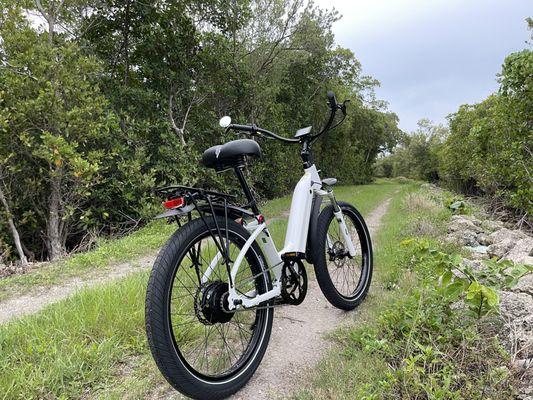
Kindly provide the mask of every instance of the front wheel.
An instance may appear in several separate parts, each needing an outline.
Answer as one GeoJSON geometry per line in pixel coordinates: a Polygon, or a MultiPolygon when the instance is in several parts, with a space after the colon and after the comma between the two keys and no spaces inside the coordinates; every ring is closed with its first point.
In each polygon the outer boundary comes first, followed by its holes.
{"type": "Polygon", "coordinates": [[[319,216],[317,227],[315,262],[315,271],[318,283],[324,295],[331,304],[340,309],[351,310],[358,306],[365,298],[370,286],[373,267],[373,259],[371,239],[367,226],[361,214],[350,203],[338,202],[339,207],[341,208],[348,232],[356,251],[355,256],[350,256],[341,233],[341,227],[334,214],[333,206],[329,205],[323,209],[319,216]]]}

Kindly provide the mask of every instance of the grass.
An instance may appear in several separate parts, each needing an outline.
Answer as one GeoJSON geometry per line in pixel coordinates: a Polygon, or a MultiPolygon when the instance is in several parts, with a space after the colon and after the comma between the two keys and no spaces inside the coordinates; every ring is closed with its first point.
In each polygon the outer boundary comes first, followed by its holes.
{"type": "MultiPolygon", "coordinates": [[[[358,326],[371,326],[375,323],[376,319],[392,302],[396,301],[413,282],[410,277],[403,274],[400,262],[401,257],[399,243],[411,221],[417,217],[416,212],[407,212],[404,206],[406,196],[411,196],[416,189],[414,184],[406,184],[401,189],[401,193],[393,198],[390,204],[389,209],[383,220],[381,228],[375,236],[375,266],[372,287],[365,301],[357,310],[357,315],[352,328],[358,326]]],[[[365,352],[358,353],[348,360],[341,349],[335,347],[326,358],[322,360],[313,373],[309,377],[310,383],[295,396],[299,399],[354,399],[358,389],[375,380],[383,379],[383,371],[386,371],[386,365],[383,360],[365,352]]],[[[331,336],[334,341],[339,342],[348,331],[341,330],[334,332],[331,336]]]]}
{"type": "Polygon", "coordinates": [[[298,400],[319,399],[485,399],[507,399],[513,397],[513,378],[507,369],[508,357],[492,334],[484,334],[485,322],[469,317],[455,301],[444,298],[435,279],[436,273],[418,259],[413,259],[410,250],[402,249],[399,242],[407,237],[425,237],[432,246],[443,248],[438,242],[439,235],[443,233],[450,212],[428,192],[414,192],[409,187],[407,196],[395,197],[377,239],[380,244],[376,253],[376,271],[373,291],[360,309],[360,314],[352,325],[338,329],[331,336],[337,345],[307,378],[309,383],[293,397],[298,400]]]}
{"type": "MultiPolygon", "coordinates": [[[[0,399],[59,399],[72,398],[133,399],[149,397],[163,386],[163,379],[156,369],[147,348],[144,330],[144,297],[148,273],[142,272],[102,287],[83,290],[69,298],[45,308],[42,312],[13,321],[0,327],[0,399]]],[[[72,269],[87,270],[96,265],[103,267],[109,265],[106,253],[115,261],[131,259],[133,254],[139,255],[150,249],[157,248],[175,227],[153,223],[130,237],[106,243],[92,252],[64,261],[74,263],[72,269]]],[[[400,190],[402,194],[413,187],[381,181],[375,184],[356,187],[342,187],[335,191],[339,199],[353,202],[365,215],[382,201],[400,190]]],[[[288,197],[267,203],[263,210],[278,212],[289,208],[288,197]]],[[[282,218],[273,222],[271,231],[277,242],[281,241],[286,221],[282,218]]],[[[402,219],[401,215],[390,214],[391,220],[398,222],[402,219]]],[[[53,279],[57,280],[64,276],[60,270],[53,279]]],[[[42,282],[49,282],[48,278],[40,278],[42,282]]],[[[387,244],[381,238],[380,243],[387,244]]],[[[60,268],[67,268],[64,263],[60,268]]]]}
{"type": "Polygon", "coordinates": [[[95,390],[106,387],[114,378],[120,369],[120,362],[135,354],[144,353],[146,349],[144,332],[142,328],[144,319],[143,306],[148,273],[140,273],[125,279],[118,283],[81,292],[65,301],[57,303],[40,313],[0,327],[0,399],[67,399],[80,397],[88,389],[95,390]]]}
{"type": "Polygon", "coordinates": [[[74,276],[80,276],[89,272],[107,268],[117,263],[130,261],[155,251],[164,243],[175,229],[175,225],[169,225],[162,221],[155,221],[129,235],[119,239],[101,239],[95,249],[84,253],[80,253],[66,259],[57,262],[45,264],[23,275],[16,275],[0,280],[0,301],[4,300],[15,295],[26,293],[35,287],[48,287],[74,276]]]}

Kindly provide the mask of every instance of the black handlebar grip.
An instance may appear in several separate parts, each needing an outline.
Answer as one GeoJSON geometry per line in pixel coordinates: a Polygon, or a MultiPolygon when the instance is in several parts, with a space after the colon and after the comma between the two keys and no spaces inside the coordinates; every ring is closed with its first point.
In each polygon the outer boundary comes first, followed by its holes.
{"type": "Polygon", "coordinates": [[[247,125],[233,124],[231,126],[232,129],[242,131],[250,132],[253,130],[252,126],[247,125]]]}
{"type": "Polygon", "coordinates": [[[328,97],[328,102],[331,108],[333,109],[337,107],[337,103],[335,95],[333,92],[334,91],[328,91],[327,95],[328,97]]]}

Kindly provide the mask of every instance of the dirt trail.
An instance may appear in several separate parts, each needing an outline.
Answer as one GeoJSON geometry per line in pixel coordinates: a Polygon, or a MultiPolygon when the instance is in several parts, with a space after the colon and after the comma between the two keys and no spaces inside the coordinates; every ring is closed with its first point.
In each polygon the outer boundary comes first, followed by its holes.
{"type": "MultiPolygon", "coordinates": [[[[298,380],[302,378],[302,368],[308,369],[313,368],[324,355],[331,344],[323,335],[356,315],[357,311],[347,312],[338,309],[330,305],[322,294],[315,279],[310,278],[307,296],[302,304],[296,307],[283,307],[275,312],[272,334],[266,354],[260,366],[248,384],[240,391],[231,398],[235,400],[245,400],[250,399],[259,400],[287,398],[289,393],[297,386],[298,380]]],[[[381,224],[382,218],[388,210],[391,199],[389,198],[382,203],[365,218],[373,238],[381,224]]]]}
{"type": "Polygon", "coordinates": [[[28,294],[6,300],[0,303],[0,323],[4,323],[13,318],[37,312],[50,304],[61,300],[69,296],[84,287],[92,287],[100,285],[104,283],[122,278],[132,273],[151,267],[155,259],[155,255],[149,255],[136,260],[132,262],[121,263],[109,268],[94,271],[89,275],[85,277],[76,277],[68,280],[59,285],[34,290],[28,294]]]}

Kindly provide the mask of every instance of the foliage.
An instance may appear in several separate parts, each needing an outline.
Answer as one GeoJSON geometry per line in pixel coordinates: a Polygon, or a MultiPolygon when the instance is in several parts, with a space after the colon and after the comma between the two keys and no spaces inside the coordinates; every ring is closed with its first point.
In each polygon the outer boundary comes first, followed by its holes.
{"type": "MultiPolygon", "coordinates": [[[[85,276],[99,270],[104,270],[111,267],[115,264],[125,262],[134,262],[136,258],[142,257],[152,253],[161,247],[176,228],[176,224],[167,224],[161,220],[156,220],[121,238],[98,238],[94,248],[88,251],[76,254],[56,262],[40,264],[37,268],[31,269],[22,275],[13,275],[0,280],[0,301],[32,291],[35,287],[44,288],[49,287],[74,276],[85,276]]],[[[358,209],[363,213],[367,213],[378,203],[390,196],[399,186],[387,181],[357,187],[351,186],[340,186],[336,188],[336,195],[338,199],[357,203],[358,209]]],[[[263,215],[274,220],[268,226],[278,248],[283,246],[283,239],[286,229],[286,218],[284,213],[290,208],[290,197],[286,196],[265,202],[261,207],[263,215]]]]}
{"type": "MultiPolygon", "coordinates": [[[[29,259],[54,259],[91,243],[87,238],[99,234],[115,234],[134,227],[152,214],[151,187],[176,183],[223,189],[235,188],[235,180],[199,166],[200,153],[207,147],[234,138],[221,136],[215,128],[217,119],[225,114],[242,123],[251,122],[288,136],[304,125],[322,126],[326,115],[325,94],[328,89],[335,90],[339,99],[352,98],[346,123],[314,147],[320,167],[346,184],[370,182],[373,164],[380,150],[393,147],[398,137],[397,117],[375,98],[374,89],[378,82],[364,74],[352,51],[336,46],[331,28],[338,15],[300,0],[226,2],[222,0],[151,2],[108,0],[96,2],[43,0],[39,2],[0,0],[0,140],[4,170],[9,174],[8,202],[29,259]]],[[[272,141],[261,143],[265,157],[254,164],[249,177],[259,196],[270,198],[285,193],[298,178],[300,167],[297,148],[272,141]]],[[[12,240],[5,223],[0,223],[0,238],[11,247],[12,240]]]]}
{"type": "Polygon", "coordinates": [[[532,271],[532,267],[506,262],[487,261],[485,268],[478,271],[465,264],[461,256],[438,251],[427,239],[409,239],[402,242],[402,246],[407,249],[405,256],[406,266],[416,271],[417,281],[411,293],[393,304],[379,319],[378,326],[361,328],[350,331],[346,338],[348,349],[344,354],[349,358],[351,352],[360,351],[383,359],[388,364],[388,371],[382,380],[366,386],[360,394],[366,398],[437,398],[442,399],[507,398],[513,395],[511,374],[505,366],[505,354],[495,339],[487,341],[479,331],[477,319],[497,311],[499,301],[498,290],[504,290],[513,286],[521,276],[532,271]],[[468,307],[465,314],[462,309],[461,300],[468,307]]]}
{"type": "Polygon", "coordinates": [[[479,318],[493,312],[497,312],[499,303],[498,290],[509,289],[517,283],[519,278],[532,271],[533,267],[514,263],[508,260],[501,262],[497,262],[493,260],[485,261],[487,267],[480,270],[475,270],[458,254],[449,254],[432,247],[426,239],[407,239],[402,242],[403,246],[411,248],[413,257],[411,261],[411,265],[416,265],[417,271],[423,278],[433,282],[437,293],[450,308],[458,301],[462,299],[468,307],[470,312],[479,318]]]}
{"type": "Polygon", "coordinates": [[[441,174],[443,179],[453,187],[471,192],[478,190],[488,195],[503,198],[507,205],[530,214],[533,210],[533,188],[531,174],[533,163],[531,144],[533,140],[533,131],[531,118],[533,107],[533,50],[524,50],[510,55],[505,59],[500,77],[500,91],[479,104],[461,106],[457,112],[450,116],[450,134],[439,152],[441,174]]]}
{"type": "MultiPolygon", "coordinates": [[[[124,398],[125,393],[133,399],[154,398],[153,391],[159,391],[164,384],[164,379],[158,371],[147,347],[144,326],[144,299],[148,275],[143,271],[128,277],[99,287],[83,289],[69,298],[51,305],[38,314],[25,316],[19,320],[0,325],[0,366],[3,372],[0,376],[0,393],[8,399],[57,398],[124,398]],[[107,391],[117,391],[116,397],[107,396],[107,391]]],[[[128,260],[132,252],[138,256],[161,245],[176,226],[163,224],[158,222],[142,228],[132,235],[105,243],[97,250],[74,256],[64,270],[74,268],[79,274],[84,267],[94,266],[105,267],[107,262],[128,260]]],[[[401,186],[388,182],[355,187],[339,187],[337,193],[340,199],[357,203],[363,214],[369,213],[373,208],[398,190],[406,190],[406,185],[401,186]]],[[[287,218],[281,214],[290,207],[290,197],[286,197],[265,203],[265,215],[279,217],[269,225],[269,229],[277,243],[282,243],[287,218]]],[[[4,287],[0,280],[0,298],[4,287]]],[[[27,278],[32,273],[15,278],[27,278]]],[[[40,279],[38,286],[47,283],[40,279]]]]}
{"type": "Polygon", "coordinates": [[[426,186],[400,199],[395,197],[377,237],[379,244],[375,257],[380,266],[374,288],[353,324],[338,329],[332,336],[338,343],[338,347],[321,362],[309,384],[295,397],[300,400],[321,399],[463,399],[514,399],[516,380],[508,366],[511,359],[494,336],[495,290],[512,286],[516,278],[527,272],[524,266],[488,261],[483,270],[474,271],[461,263],[462,259],[457,255],[446,253],[437,243],[440,236],[445,232],[450,213],[446,206],[449,195],[444,191],[427,190],[426,186]],[[421,234],[400,244],[421,218],[434,227],[431,234],[421,234]]]}
{"type": "Polygon", "coordinates": [[[469,319],[458,313],[449,313],[447,303],[443,303],[440,294],[430,289],[421,287],[414,289],[410,295],[398,301],[382,314],[375,328],[361,328],[351,331],[344,341],[347,345],[346,358],[362,353],[385,361],[388,370],[381,379],[365,385],[357,394],[357,398],[370,399],[479,399],[483,398],[506,399],[513,396],[513,380],[510,371],[504,366],[507,361],[505,354],[495,339],[487,340],[476,329],[469,319]]]}
{"type": "Polygon", "coordinates": [[[386,177],[397,177],[402,176],[419,180],[435,181],[439,179],[437,151],[440,145],[447,133],[447,129],[440,125],[435,125],[425,119],[418,122],[418,129],[411,134],[403,135],[400,141],[400,145],[394,149],[392,154],[378,160],[376,167],[376,175],[386,177]]]}

